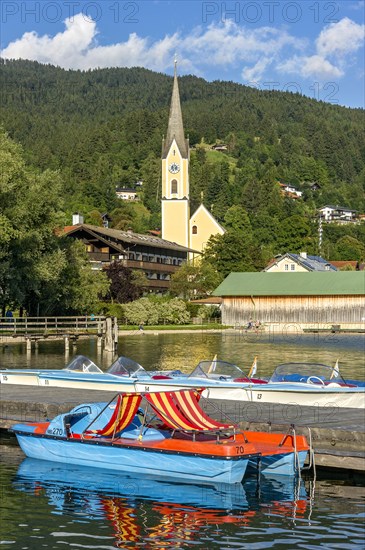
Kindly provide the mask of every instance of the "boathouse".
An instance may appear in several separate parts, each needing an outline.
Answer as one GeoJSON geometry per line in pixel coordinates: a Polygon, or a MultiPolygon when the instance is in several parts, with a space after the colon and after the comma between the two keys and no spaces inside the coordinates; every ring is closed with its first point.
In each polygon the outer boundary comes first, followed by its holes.
{"type": "Polygon", "coordinates": [[[277,273],[259,272],[231,273],[212,294],[222,298],[222,323],[226,325],[243,326],[250,320],[259,320],[264,327],[270,328],[294,325],[291,330],[316,329],[322,330],[334,327],[339,330],[365,329],[365,272],[337,271],[339,272],[277,273]]]}

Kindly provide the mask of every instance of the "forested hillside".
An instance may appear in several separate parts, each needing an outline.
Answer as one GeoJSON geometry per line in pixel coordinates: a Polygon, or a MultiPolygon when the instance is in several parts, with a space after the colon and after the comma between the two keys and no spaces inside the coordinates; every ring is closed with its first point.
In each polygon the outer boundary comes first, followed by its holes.
{"type": "MultiPolygon", "coordinates": [[[[261,91],[230,82],[207,82],[192,75],[179,78],[185,130],[193,149],[191,157],[191,187],[192,209],[202,200],[221,222],[234,229],[244,213],[255,247],[245,267],[259,269],[270,255],[286,250],[318,252],[316,208],[325,204],[338,204],[365,212],[364,178],[365,166],[364,112],[316,101],[293,93],[261,91]],[[295,201],[280,194],[277,180],[291,183],[304,192],[303,199],[295,201]],[[213,153],[204,145],[218,142],[227,143],[227,153],[213,153]],[[314,181],[321,188],[312,192],[310,185],[314,181]]],[[[59,170],[64,189],[65,209],[69,217],[74,210],[82,211],[88,221],[97,222],[100,211],[110,213],[115,227],[129,226],[138,231],[158,227],[160,207],[160,157],[162,136],[166,131],[173,78],[140,68],[121,68],[86,71],[69,71],[28,61],[2,61],[0,67],[2,87],[0,123],[13,139],[23,146],[27,163],[40,170],[59,170]],[[142,204],[136,207],[122,205],[115,197],[115,186],[128,186],[143,180],[142,204]]],[[[323,254],[333,259],[362,254],[363,226],[325,227],[323,254]],[[345,249],[337,244],[347,238],[345,249]]]]}

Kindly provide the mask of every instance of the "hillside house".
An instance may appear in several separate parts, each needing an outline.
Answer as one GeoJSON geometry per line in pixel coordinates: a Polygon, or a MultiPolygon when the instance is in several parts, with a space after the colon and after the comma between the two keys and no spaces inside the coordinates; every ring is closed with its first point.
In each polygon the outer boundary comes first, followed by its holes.
{"type": "Polygon", "coordinates": [[[326,205],[319,209],[319,211],[321,216],[324,221],[328,222],[347,223],[356,221],[358,216],[358,211],[350,209],[346,207],[336,206],[330,205],[326,205]]]}
{"type": "Polygon", "coordinates": [[[280,190],[282,194],[283,195],[293,199],[297,199],[302,197],[303,193],[303,192],[298,190],[293,186],[292,185],[279,182],[280,190]]]}
{"type": "Polygon", "coordinates": [[[130,188],[117,188],[116,190],[116,194],[119,199],[126,201],[138,201],[139,199],[138,193],[136,189],[130,188]]]}
{"type": "Polygon", "coordinates": [[[283,255],[279,255],[272,259],[268,265],[263,271],[272,273],[277,272],[288,273],[322,271],[335,271],[337,270],[335,266],[326,260],[319,256],[315,256],[309,255],[305,252],[301,252],[300,254],[287,253],[283,255]]]}

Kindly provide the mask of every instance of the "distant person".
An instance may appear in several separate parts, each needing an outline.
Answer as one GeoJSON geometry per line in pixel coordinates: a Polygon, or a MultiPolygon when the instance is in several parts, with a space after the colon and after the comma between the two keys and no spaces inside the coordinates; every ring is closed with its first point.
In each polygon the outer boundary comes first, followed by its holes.
{"type": "Polygon", "coordinates": [[[139,330],[142,334],[144,331],[144,329],[142,321],[139,326],[139,330]]]}
{"type": "Polygon", "coordinates": [[[13,312],[11,310],[7,310],[5,315],[7,319],[8,319],[10,324],[13,323],[13,312]]]}
{"type": "Polygon", "coordinates": [[[262,323],[258,320],[256,320],[255,323],[255,331],[257,334],[260,328],[261,324],[262,323]]]}

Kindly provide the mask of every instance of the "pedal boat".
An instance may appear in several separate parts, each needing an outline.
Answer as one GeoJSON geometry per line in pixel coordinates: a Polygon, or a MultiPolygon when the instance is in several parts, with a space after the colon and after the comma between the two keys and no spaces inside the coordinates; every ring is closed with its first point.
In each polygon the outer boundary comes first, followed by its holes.
{"type": "Polygon", "coordinates": [[[159,476],[191,482],[219,483],[234,483],[241,482],[248,466],[253,467],[260,466],[261,471],[283,475],[295,475],[303,465],[309,448],[303,436],[240,431],[236,425],[216,421],[205,413],[199,403],[202,390],[183,390],[179,391],[143,394],[129,393],[120,394],[110,403],[95,403],[78,405],[68,413],[59,415],[50,422],[16,424],[11,429],[15,434],[26,457],[120,471],[119,472],[159,476]],[[146,403],[145,409],[139,408],[143,397],[146,403]],[[155,427],[151,420],[151,416],[160,423],[155,427]]]}

